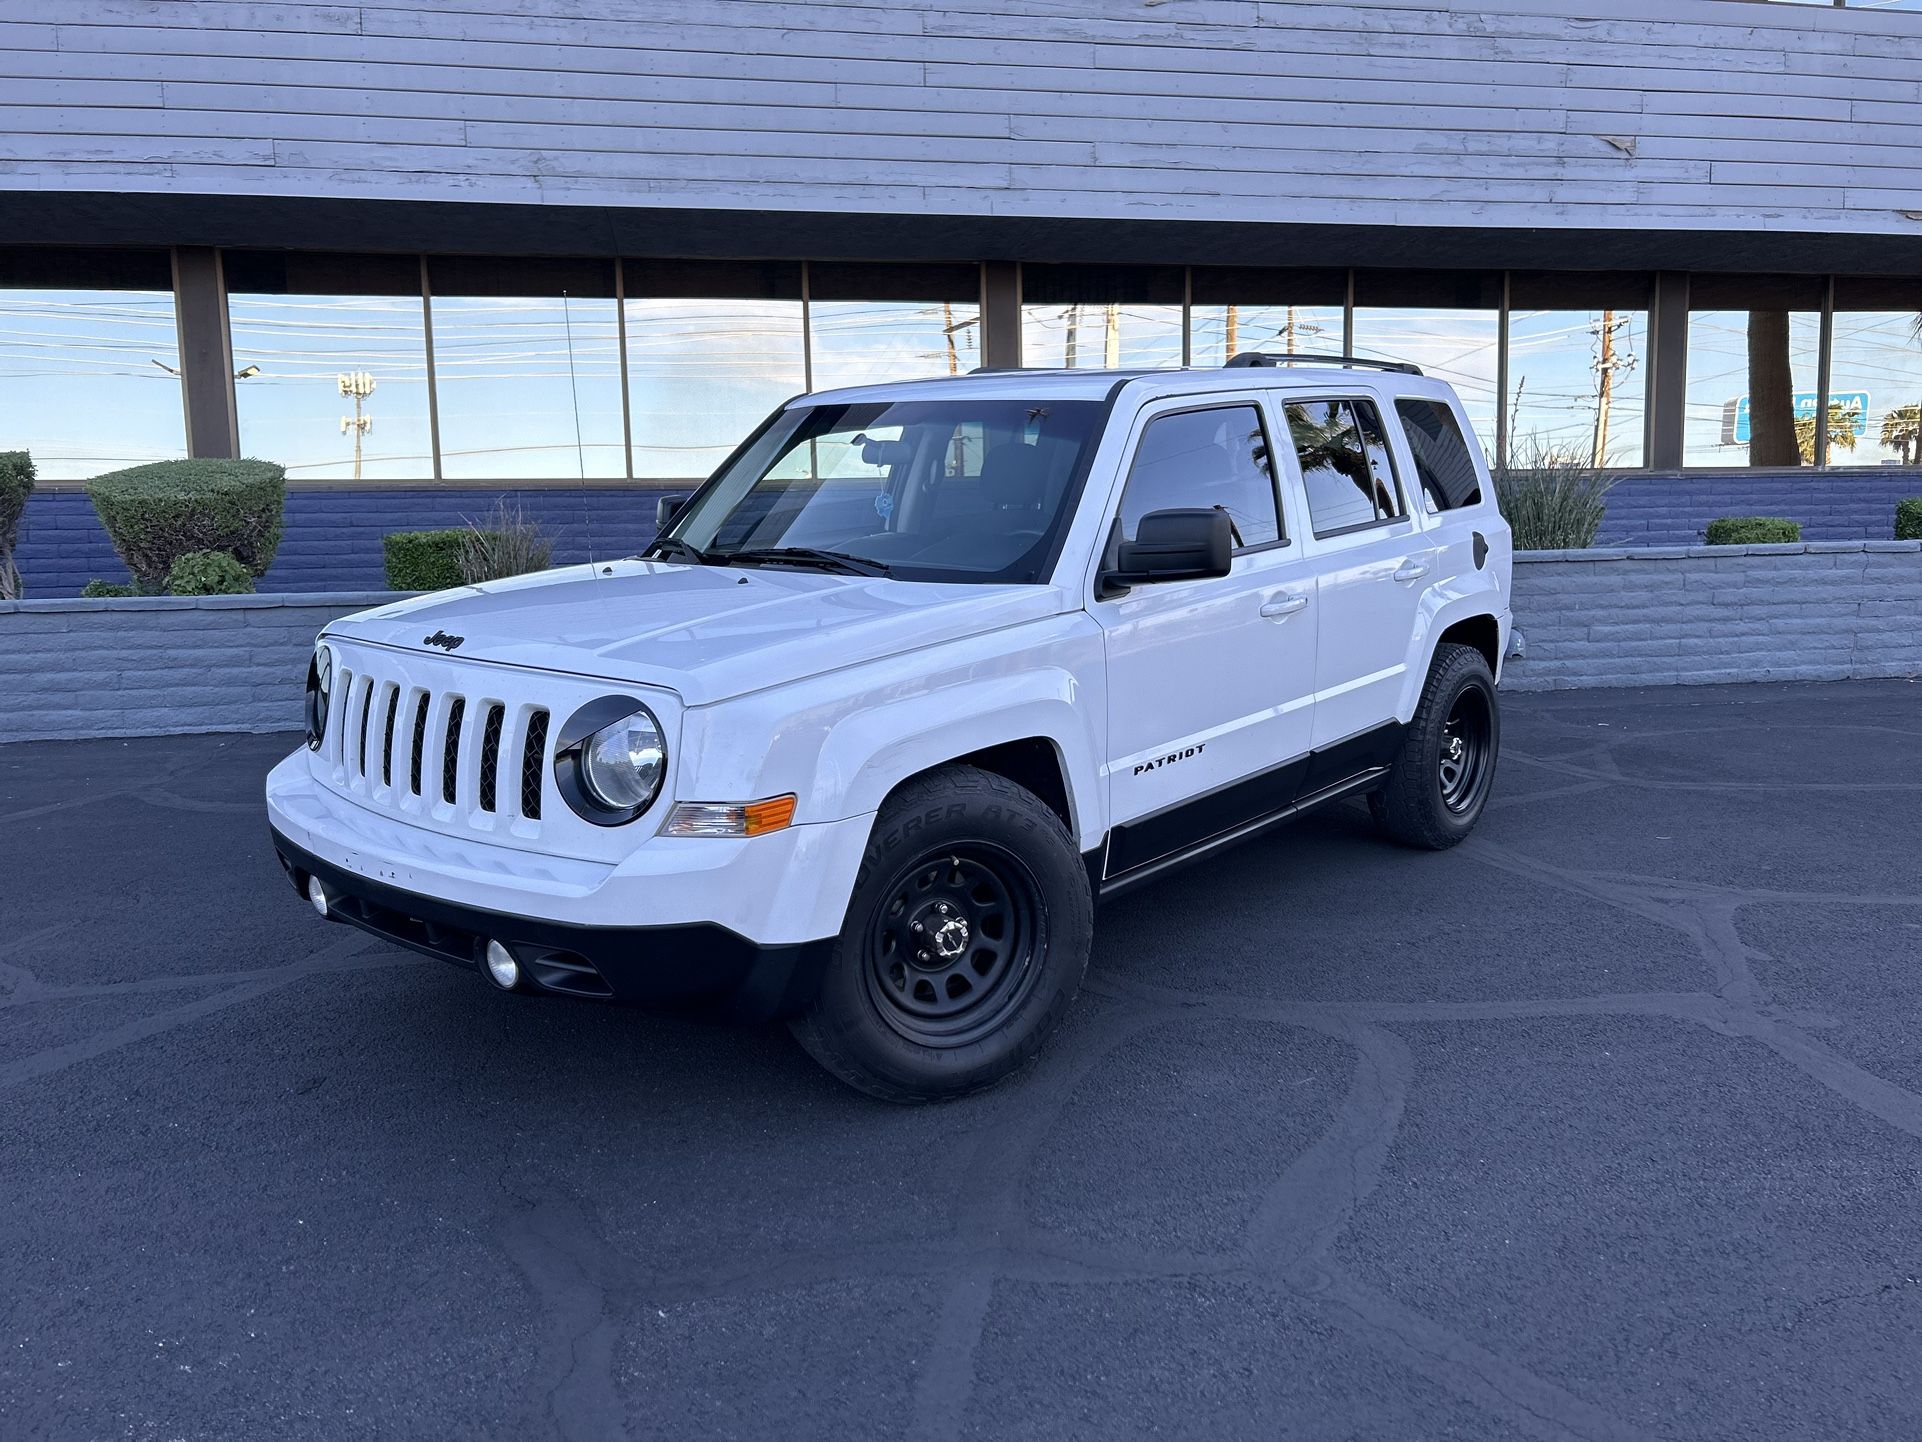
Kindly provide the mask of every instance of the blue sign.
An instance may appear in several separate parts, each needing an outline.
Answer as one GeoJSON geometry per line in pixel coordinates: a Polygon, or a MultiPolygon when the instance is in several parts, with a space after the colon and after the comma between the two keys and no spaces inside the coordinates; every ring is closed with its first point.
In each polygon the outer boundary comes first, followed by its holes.
{"type": "MultiPolygon", "coordinates": [[[[1847,425],[1831,427],[1838,431],[1845,428],[1858,438],[1866,436],[1870,392],[1830,392],[1831,410],[1839,409],[1847,425]]],[[[1748,444],[1752,438],[1751,425],[1750,397],[1745,394],[1732,403],[1732,426],[1728,427],[1725,442],[1748,444]]],[[[1818,395],[1813,391],[1794,393],[1794,415],[1798,422],[1811,421],[1817,416],[1818,395]]]]}

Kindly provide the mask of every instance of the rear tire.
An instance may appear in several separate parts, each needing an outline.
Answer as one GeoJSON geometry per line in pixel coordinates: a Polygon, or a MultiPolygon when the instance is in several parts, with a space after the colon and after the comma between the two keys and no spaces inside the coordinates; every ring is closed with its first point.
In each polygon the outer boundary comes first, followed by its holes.
{"type": "Polygon", "coordinates": [[[1499,750],[1500,718],[1494,679],[1484,656],[1474,647],[1447,642],[1437,647],[1420,702],[1386,782],[1368,797],[1371,814],[1386,833],[1404,845],[1437,850],[1455,846],[1469,834],[1485,807],[1499,750]]]}
{"type": "Polygon", "coordinates": [[[1086,870],[1067,826],[1040,798],[1004,778],[966,766],[950,766],[904,784],[880,810],[815,1002],[789,1026],[802,1045],[827,1071],[870,1095],[901,1104],[958,1097],[990,1086],[1032,1059],[1064,1016],[1085,972],[1092,932],[1092,897],[1086,870]]]}

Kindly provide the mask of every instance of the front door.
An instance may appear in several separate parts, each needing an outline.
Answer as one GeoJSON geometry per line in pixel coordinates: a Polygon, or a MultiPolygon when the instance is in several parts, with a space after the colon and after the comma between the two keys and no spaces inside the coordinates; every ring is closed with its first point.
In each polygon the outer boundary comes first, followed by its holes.
{"type": "Polygon", "coordinates": [[[1136,418],[1119,514],[1124,535],[1131,538],[1141,516],[1162,509],[1215,506],[1226,510],[1236,526],[1232,572],[1226,577],[1135,586],[1123,597],[1092,602],[1091,611],[1105,631],[1109,717],[1106,768],[1111,830],[1104,875],[1116,877],[1276,813],[1292,803],[1310,743],[1316,651],[1316,591],[1307,560],[1291,534],[1274,479],[1270,428],[1262,402],[1253,396],[1151,403],[1136,418]]]}

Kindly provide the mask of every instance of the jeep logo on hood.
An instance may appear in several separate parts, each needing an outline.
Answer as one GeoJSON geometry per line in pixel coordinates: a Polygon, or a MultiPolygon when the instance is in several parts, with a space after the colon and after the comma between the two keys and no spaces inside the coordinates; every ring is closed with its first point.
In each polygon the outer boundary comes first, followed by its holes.
{"type": "Polygon", "coordinates": [[[423,638],[423,644],[438,647],[450,652],[462,645],[465,638],[457,635],[450,635],[443,630],[437,630],[436,632],[423,638]]]}

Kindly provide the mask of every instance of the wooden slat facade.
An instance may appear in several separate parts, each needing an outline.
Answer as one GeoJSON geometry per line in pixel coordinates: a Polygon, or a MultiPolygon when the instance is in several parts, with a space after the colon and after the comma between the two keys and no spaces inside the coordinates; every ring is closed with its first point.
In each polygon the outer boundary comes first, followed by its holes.
{"type": "Polygon", "coordinates": [[[1722,0],[1511,0],[1473,5],[1374,0],[1355,5],[1216,0],[1097,6],[1082,0],[375,0],[350,5],[250,0],[0,0],[0,192],[128,192],[1049,219],[1306,223],[1373,226],[1772,231],[1922,238],[1922,14],[1722,0]]]}

